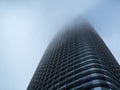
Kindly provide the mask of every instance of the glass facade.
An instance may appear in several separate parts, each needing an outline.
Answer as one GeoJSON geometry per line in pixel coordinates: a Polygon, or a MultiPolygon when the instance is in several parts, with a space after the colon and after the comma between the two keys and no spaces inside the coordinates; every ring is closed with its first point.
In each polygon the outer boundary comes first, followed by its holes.
{"type": "Polygon", "coordinates": [[[55,38],[50,44],[42,58],[42,59],[39,64],[29,85],[27,89],[28,90],[120,90],[120,67],[118,63],[113,56],[110,51],[105,44],[98,34],[97,34],[91,26],[87,24],[84,25],[76,26],[67,30],[55,38]]]}

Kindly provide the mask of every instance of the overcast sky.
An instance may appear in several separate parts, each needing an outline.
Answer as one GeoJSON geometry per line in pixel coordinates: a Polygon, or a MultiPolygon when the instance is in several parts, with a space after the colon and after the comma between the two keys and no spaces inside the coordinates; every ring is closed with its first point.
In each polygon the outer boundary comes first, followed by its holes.
{"type": "Polygon", "coordinates": [[[40,1],[34,0],[13,0],[9,1],[5,0],[4,1],[0,1],[0,43],[1,41],[0,48],[0,90],[25,90],[27,87],[41,58],[43,54],[49,43],[58,32],[73,20],[78,16],[82,16],[87,19],[97,31],[110,49],[117,60],[120,64],[120,55],[119,57],[120,49],[120,40],[119,42],[120,34],[120,4],[119,0],[58,0],[38,0],[40,1]]]}

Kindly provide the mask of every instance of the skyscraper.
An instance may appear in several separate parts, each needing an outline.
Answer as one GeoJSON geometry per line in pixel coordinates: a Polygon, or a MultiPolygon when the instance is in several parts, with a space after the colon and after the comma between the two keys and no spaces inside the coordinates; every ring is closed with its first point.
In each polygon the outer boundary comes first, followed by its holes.
{"type": "Polygon", "coordinates": [[[47,49],[40,62],[28,87],[28,90],[120,90],[120,67],[118,63],[113,56],[103,41],[93,28],[92,28],[89,24],[85,23],[81,25],[75,25],[74,27],[68,28],[58,36],[52,41],[47,49]]]}

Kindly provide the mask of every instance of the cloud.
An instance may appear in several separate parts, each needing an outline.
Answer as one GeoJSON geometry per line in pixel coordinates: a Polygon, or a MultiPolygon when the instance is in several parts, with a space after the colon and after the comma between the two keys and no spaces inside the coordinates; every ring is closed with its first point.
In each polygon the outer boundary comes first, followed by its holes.
{"type": "Polygon", "coordinates": [[[0,17],[1,21],[0,22],[0,35],[1,49],[0,54],[1,52],[0,60],[1,58],[0,73],[2,74],[0,78],[0,85],[1,83],[0,89],[5,90],[22,90],[26,89],[40,60],[46,48],[55,35],[63,28],[60,27],[63,27],[76,17],[83,13],[87,12],[91,9],[97,4],[98,4],[100,0],[89,0],[91,1],[85,0],[61,0],[57,1],[55,0],[51,0],[46,2],[45,0],[37,1],[38,0],[32,1],[27,1],[29,0],[21,1],[14,1],[14,0],[10,2],[7,1],[1,2],[0,7],[0,13],[1,11],[0,17]]]}

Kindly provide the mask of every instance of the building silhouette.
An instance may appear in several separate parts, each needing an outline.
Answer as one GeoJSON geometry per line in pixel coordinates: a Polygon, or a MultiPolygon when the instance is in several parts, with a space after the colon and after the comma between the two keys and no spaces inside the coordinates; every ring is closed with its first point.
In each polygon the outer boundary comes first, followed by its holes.
{"type": "Polygon", "coordinates": [[[72,27],[68,28],[54,39],[50,44],[42,58],[42,59],[39,64],[29,85],[27,89],[28,90],[120,90],[120,67],[118,63],[113,56],[103,41],[93,28],[87,23],[84,23],[80,25],[75,25],[72,27]]]}

